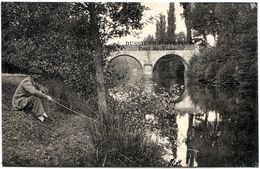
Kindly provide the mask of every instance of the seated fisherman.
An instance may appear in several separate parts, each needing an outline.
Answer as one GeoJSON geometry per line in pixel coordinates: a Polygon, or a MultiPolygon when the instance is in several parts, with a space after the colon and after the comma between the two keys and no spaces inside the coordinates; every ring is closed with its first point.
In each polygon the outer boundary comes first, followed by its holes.
{"type": "Polygon", "coordinates": [[[17,89],[16,90],[12,99],[12,105],[15,110],[22,110],[29,111],[35,114],[38,119],[42,122],[44,121],[44,118],[48,118],[48,117],[44,109],[43,102],[44,97],[46,100],[50,101],[54,100],[48,95],[44,93],[45,91],[43,87],[38,84],[38,81],[41,76],[42,72],[40,69],[34,67],[29,69],[29,74],[31,75],[27,77],[21,81],[17,89]]]}

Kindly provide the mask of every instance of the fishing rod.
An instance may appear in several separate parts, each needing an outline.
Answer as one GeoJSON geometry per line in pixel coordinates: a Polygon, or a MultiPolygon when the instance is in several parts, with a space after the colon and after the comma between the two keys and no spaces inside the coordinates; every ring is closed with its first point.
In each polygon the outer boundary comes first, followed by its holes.
{"type": "MultiPolygon", "coordinates": [[[[52,100],[53,102],[62,107],[70,111],[75,113],[76,114],[80,115],[88,119],[93,120],[94,120],[94,119],[87,116],[76,111],[71,109],[60,103],[54,100],[52,100]]],[[[97,120],[97,122],[98,122],[98,121],[97,120]]]]}
{"type": "MultiPolygon", "coordinates": [[[[71,109],[64,105],[54,100],[51,101],[62,107],[70,111],[83,117],[94,122],[102,125],[106,127],[110,128],[114,130],[116,130],[123,136],[122,132],[118,129],[102,123],[98,121],[83,114],[71,109]]],[[[133,135],[135,134],[129,133],[126,134],[133,135]]]]}

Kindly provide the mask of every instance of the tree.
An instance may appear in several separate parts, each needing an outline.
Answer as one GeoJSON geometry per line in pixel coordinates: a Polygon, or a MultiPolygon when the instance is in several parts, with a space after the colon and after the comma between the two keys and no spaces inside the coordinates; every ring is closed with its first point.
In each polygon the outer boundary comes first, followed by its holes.
{"type": "Polygon", "coordinates": [[[160,43],[165,43],[167,38],[166,29],[166,24],[165,15],[164,15],[161,13],[160,12],[159,19],[158,21],[157,19],[156,26],[156,34],[155,32],[156,41],[160,43]]]}
{"type": "Polygon", "coordinates": [[[257,85],[256,81],[257,77],[257,18],[256,20],[257,12],[257,8],[253,6],[249,3],[241,3],[237,4],[235,3],[231,3],[224,6],[220,3],[216,8],[216,15],[218,19],[219,23],[218,32],[218,39],[217,46],[222,49],[226,51],[226,55],[231,63],[232,66],[235,71],[234,73],[235,77],[234,78],[239,81],[241,85],[246,85],[255,88],[257,85]]]}
{"type": "Polygon", "coordinates": [[[148,44],[151,43],[155,42],[155,40],[154,36],[149,34],[146,38],[143,39],[143,42],[147,42],[148,44]]]}
{"type": "MultiPolygon", "coordinates": [[[[207,26],[201,29],[204,30],[211,30],[212,27],[218,36],[216,48],[208,49],[208,51],[201,54],[201,56],[197,56],[192,59],[190,63],[190,73],[193,77],[206,78],[202,81],[212,82],[218,85],[234,85],[249,86],[254,89],[257,85],[256,81],[257,77],[257,20],[255,19],[257,15],[257,8],[249,3],[226,3],[224,4],[220,3],[218,4],[214,4],[214,14],[215,22],[212,22],[207,26]]],[[[203,23],[205,18],[200,18],[201,22],[198,17],[196,21],[203,23]]],[[[202,11],[200,9],[196,12],[202,11]]]]}
{"type": "Polygon", "coordinates": [[[186,40],[186,36],[184,32],[182,31],[177,34],[176,35],[176,41],[179,42],[183,42],[183,44],[186,40]]]}
{"type": "Polygon", "coordinates": [[[183,8],[184,12],[183,10],[183,16],[185,19],[185,23],[187,31],[187,42],[191,44],[192,42],[192,38],[191,29],[192,29],[191,25],[191,21],[190,19],[192,14],[191,12],[192,8],[192,4],[190,3],[180,3],[180,4],[183,8]]]}
{"type": "Polygon", "coordinates": [[[126,35],[130,33],[132,29],[139,29],[143,26],[140,22],[144,8],[140,3],[79,3],[78,5],[83,7],[84,11],[89,14],[89,18],[90,28],[89,32],[90,34],[90,39],[88,39],[93,44],[90,44],[92,50],[94,55],[96,55],[95,63],[96,77],[98,85],[97,84],[98,101],[98,105],[100,114],[107,114],[108,112],[106,100],[106,92],[103,71],[103,60],[106,53],[105,48],[105,44],[107,40],[113,37],[120,37],[126,35]]]}
{"type": "Polygon", "coordinates": [[[175,10],[174,4],[172,1],[169,5],[168,18],[168,24],[167,31],[168,41],[172,43],[174,43],[176,39],[175,33],[176,27],[175,23],[176,19],[175,16],[175,12],[174,14],[175,10]]]}
{"type": "Polygon", "coordinates": [[[71,12],[73,3],[34,3],[6,2],[2,4],[2,28],[3,32],[2,34],[3,40],[2,47],[2,60],[14,65],[22,69],[27,70],[32,66],[37,66],[53,77],[57,77],[63,80],[68,86],[72,87],[76,91],[87,97],[92,98],[95,93],[95,81],[94,77],[95,71],[93,64],[94,58],[88,53],[88,45],[81,40],[87,36],[83,36],[81,29],[82,24],[79,24],[79,19],[71,12]]]}
{"type": "Polygon", "coordinates": [[[17,66],[27,69],[31,66],[37,66],[50,73],[57,74],[68,84],[78,91],[88,94],[87,90],[94,95],[96,90],[98,96],[99,110],[103,113],[107,113],[106,108],[106,104],[103,74],[103,59],[108,52],[105,48],[105,43],[111,38],[124,36],[128,34],[133,30],[143,28],[140,22],[142,17],[142,13],[146,8],[139,3],[27,3],[7,2],[2,4],[2,14],[3,20],[2,24],[3,36],[3,60],[9,63],[13,63],[17,66]],[[97,91],[94,87],[97,86],[97,91]]]}
{"type": "Polygon", "coordinates": [[[213,35],[215,38],[216,34],[217,20],[215,16],[215,9],[216,3],[194,3],[191,16],[190,15],[191,28],[196,31],[195,34],[197,36],[201,36],[202,34],[203,43],[206,44],[207,44],[207,35],[213,35]]]}

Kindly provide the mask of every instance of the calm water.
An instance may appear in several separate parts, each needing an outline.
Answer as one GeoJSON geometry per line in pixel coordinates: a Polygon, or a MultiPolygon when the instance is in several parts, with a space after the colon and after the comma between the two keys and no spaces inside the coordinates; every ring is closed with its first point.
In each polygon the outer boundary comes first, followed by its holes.
{"type": "Polygon", "coordinates": [[[194,85],[184,91],[180,99],[176,104],[177,117],[174,120],[176,124],[172,123],[173,134],[166,136],[157,135],[158,142],[165,145],[166,155],[163,157],[167,160],[174,158],[180,161],[180,165],[184,167],[217,167],[258,166],[258,135],[257,96],[257,92],[250,89],[237,88],[229,89],[203,87],[194,85]]]}
{"type": "MultiPolygon", "coordinates": [[[[193,84],[185,87],[183,78],[175,79],[174,84],[166,82],[172,86],[165,86],[168,92],[173,93],[178,95],[175,105],[175,110],[177,115],[173,115],[167,119],[163,119],[164,122],[159,129],[148,131],[148,137],[155,142],[163,146],[165,151],[163,157],[166,161],[171,161],[173,158],[181,167],[243,167],[258,166],[258,111],[257,90],[249,87],[217,88],[212,88],[205,86],[201,86],[193,84]]],[[[155,88],[155,92],[160,92],[160,88],[155,88]]],[[[149,119],[153,119],[153,117],[146,117],[149,119]]]]}
{"type": "MultiPolygon", "coordinates": [[[[174,158],[182,167],[217,167],[258,166],[258,114],[257,89],[253,89],[249,87],[217,88],[213,88],[192,84],[184,86],[184,66],[181,61],[173,57],[164,57],[155,66],[153,74],[153,78],[156,83],[155,92],[159,93],[162,91],[162,87],[176,98],[175,108],[175,113],[166,119],[160,119],[161,123],[159,129],[148,131],[149,138],[154,141],[163,146],[165,151],[163,157],[167,162],[174,158]]],[[[122,78],[122,82],[129,84],[133,84],[140,79],[142,72],[140,65],[136,61],[125,58],[115,60],[116,68],[121,73],[125,71],[128,78],[122,78]]],[[[146,117],[148,118],[153,119],[153,117],[146,117]]]]}

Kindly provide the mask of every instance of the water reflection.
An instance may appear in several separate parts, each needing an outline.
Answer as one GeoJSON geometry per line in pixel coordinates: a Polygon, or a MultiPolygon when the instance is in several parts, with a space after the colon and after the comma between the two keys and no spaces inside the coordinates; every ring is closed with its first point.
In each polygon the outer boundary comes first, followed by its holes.
{"type": "Polygon", "coordinates": [[[176,158],[181,161],[181,166],[197,166],[197,164],[194,158],[195,153],[194,155],[193,149],[190,143],[190,141],[192,133],[190,123],[187,123],[187,120],[188,122],[190,118],[189,114],[185,114],[182,116],[178,115],[177,119],[178,129],[178,138],[177,136],[179,143],[177,149],[177,154],[176,158]]]}
{"type": "Polygon", "coordinates": [[[253,90],[239,88],[235,89],[219,89],[197,86],[192,86],[185,93],[185,98],[180,102],[176,104],[176,109],[179,113],[176,121],[178,125],[178,136],[179,144],[177,148],[177,160],[181,160],[181,165],[188,167],[222,167],[253,166],[257,165],[258,159],[257,121],[257,99],[256,94],[253,90]]]}
{"type": "MultiPolygon", "coordinates": [[[[244,88],[234,88],[230,89],[224,88],[212,88],[204,86],[194,85],[190,85],[182,88],[183,84],[177,84],[175,89],[176,93],[171,94],[179,96],[175,101],[175,110],[178,114],[174,113],[162,119],[157,119],[157,125],[151,125],[154,127],[148,132],[148,136],[158,144],[163,145],[165,152],[163,158],[170,163],[172,159],[177,159],[173,162],[180,161],[181,167],[249,167],[258,165],[258,125],[257,102],[257,94],[255,90],[244,88]]],[[[154,117],[146,117],[151,119],[154,117]]]]}

